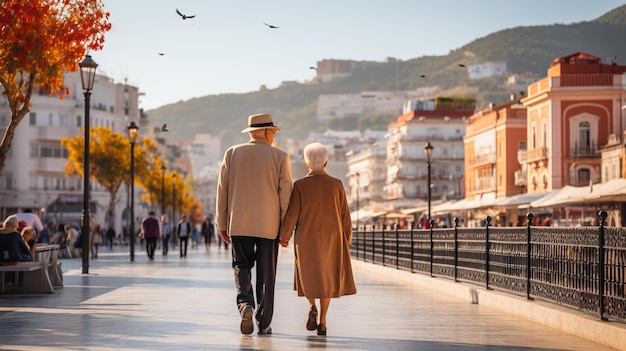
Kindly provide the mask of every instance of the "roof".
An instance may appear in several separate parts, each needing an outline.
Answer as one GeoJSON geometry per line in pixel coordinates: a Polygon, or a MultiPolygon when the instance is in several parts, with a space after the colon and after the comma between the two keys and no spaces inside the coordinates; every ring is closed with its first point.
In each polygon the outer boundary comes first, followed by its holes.
{"type": "Polygon", "coordinates": [[[559,64],[574,64],[578,63],[597,64],[601,62],[601,58],[582,52],[577,52],[572,54],[555,59],[550,63],[550,67],[555,66],[559,64]]]}

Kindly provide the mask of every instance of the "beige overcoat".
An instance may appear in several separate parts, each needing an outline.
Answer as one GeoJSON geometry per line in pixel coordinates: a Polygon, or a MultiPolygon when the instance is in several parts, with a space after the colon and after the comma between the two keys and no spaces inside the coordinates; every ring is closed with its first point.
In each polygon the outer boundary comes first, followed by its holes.
{"type": "Polygon", "coordinates": [[[342,183],[339,179],[329,176],[324,170],[311,172],[295,182],[288,209],[281,226],[280,236],[284,239],[291,238],[295,226],[294,242],[295,266],[294,288],[300,296],[304,296],[308,298],[333,298],[356,293],[356,287],[354,282],[349,250],[352,238],[351,220],[344,188],[342,183]]]}
{"type": "Polygon", "coordinates": [[[231,147],[225,153],[218,180],[216,204],[216,223],[220,231],[227,231],[229,236],[246,236],[270,239],[277,239],[280,223],[286,212],[289,202],[293,184],[289,155],[284,151],[271,146],[264,140],[250,140],[249,142],[231,147]]]}

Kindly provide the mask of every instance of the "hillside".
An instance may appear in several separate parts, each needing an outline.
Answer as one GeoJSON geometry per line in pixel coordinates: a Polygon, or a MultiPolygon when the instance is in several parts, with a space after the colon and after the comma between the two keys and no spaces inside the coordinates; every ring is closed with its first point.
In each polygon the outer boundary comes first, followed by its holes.
{"type": "MultiPolygon", "coordinates": [[[[556,58],[580,51],[604,58],[617,56],[617,62],[626,60],[626,48],[623,44],[623,39],[626,35],[626,4],[592,21],[566,25],[558,24],[543,26],[519,27],[503,30],[476,40],[443,56],[426,56],[406,61],[378,65],[355,71],[351,76],[323,84],[290,86],[242,94],[212,95],[171,104],[147,112],[152,125],[173,124],[182,119],[188,128],[177,128],[172,137],[176,139],[189,139],[196,133],[209,133],[220,136],[225,144],[241,141],[242,118],[250,114],[262,111],[272,113],[292,138],[303,138],[311,131],[325,130],[328,126],[317,122],[315,116],[317,101],[319,94],[342,94],[376,90],[382,91],[411,90],[426,86],[437,86],[443,91],[437,95],[455,95],[476,97],[478,108],[486,107],[490,102],[499,103],[506,101],[511,92],[503,84],[503,77],[469,81],[466,71],[458,68],[457,63],[469,65],[486,61],[505,62],[510,73],[531,72],[538,77],[544,77],[551,61],[556,58]],[[419,74],[427,73],[427,78],[415,78],[419,74]]],[[[363,116],[360,122],[353,117],[344,121],[335,121],[332,128],[366,128],[382,124],[396,116],[363,116]]]]}

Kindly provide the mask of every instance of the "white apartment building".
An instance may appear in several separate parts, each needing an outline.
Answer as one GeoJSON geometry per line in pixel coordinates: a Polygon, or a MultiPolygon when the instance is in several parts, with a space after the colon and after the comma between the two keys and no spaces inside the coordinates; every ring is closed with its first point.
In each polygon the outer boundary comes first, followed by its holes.
{"type": "Polygon", "coordinates": [[[486,63],[482,63],[470,65],[468,70],[469,78],[470,80],[490,77],[493,76],[503,76],[507,74],[507,68],[506,63],[498,63],[488,62],[486,63]]]}
{"type": "Polygon", "coordinates": [[[317,110],[317,119],[324,121],[348,115],[366,115],[387,113],[396,116],[401,114],[406,100],[418,100],[427,96],[431,96],[437,91],[437,87],[425,87],[416,90],[396,92],[382,91],[363,92],[359,94],[328,94],[319,96],[317,110]]]}
{"type": "MultiPolygon", "coordinates": [[[[58,96],[50,96],[36,92],[32,96],[32,108],[18,126],[14,136],[5,168],[0,173],[0,214],[3,219],[10,214],[23,211],[28,209],[38,213],[49,222],[78,221],[82,215],[83,201],[83,178],[64,174],[68,152],[60,143],[61,138],[84,135],[84,96],[79,72],[65,74],[64,84],[69,88],[69,95],[61,100],[58,96]]],[[[91,94],[90,127],[104,126],[110,128],[115,132],[127,134],[126,128],[129,122],[134,121],[141,126],[142,113],[139,108],[139,92],[137,87],[118,83],[103,75],[98,74],[91,94]]],[[[105,225],[105,215],[109,205],[109,194],[98,184],[92,181],[91,202],[91,214],[96,216],[101,224],[105,225]]],[[[121,232],[128,197],[124,186],[117,196],[116,214],[114,228],[121,232]]],[[[3,136],[10,119],[10,113],[6,99],[0,99],[0,132],[3,136]]]]}
{"type": "Polygon", "coordinates": [[[386,200],[391,207],[399,209],[415,207],[426,201],[428,196],[427,165],[427,160],[424,148],[429,141],[433,147],[431,169],[431,201],[462,198],[462,183],[464,175],[464,146],[463,141],[467,118],[474,112],[470,110],[418,110],[409,112],[398,117],[394,123],[390,125],[387,137],[387,161],[386,200]]]}
{"type": "Polygon", "coordinates": [[[385,186],[387,175],[387,168],[386,164],[387,152],[386,143],[381,140],[381,142],[377,142],[358,151],[350,151],[346,154],[348,163],[349,191],[347,195],[350,206],[353,212],[359,210],[359,217],[362,218],[373,210],[385,208],[385,198],[386,200],[385,186]]]}
{"type": "Polygon", "coordinates": [[[220,150],[221,144],[219,139],[209,134],[196,134],[191,144],[187,146],[191,166],[191,170],[195,181],[194,184],[195,197],[202,205],[205,216],[211,214],[214,219],[217,185],[217,181],[219,173],[219,167],[221,160],[221,155],[220,150]]]}

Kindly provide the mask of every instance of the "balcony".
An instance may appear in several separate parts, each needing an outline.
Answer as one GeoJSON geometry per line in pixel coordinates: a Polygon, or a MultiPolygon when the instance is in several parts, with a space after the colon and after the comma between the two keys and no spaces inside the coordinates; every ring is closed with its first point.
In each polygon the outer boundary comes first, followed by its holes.
{"type": "Polygon", "coordinates": [[[517,159],[520,164],[526,163],[528,158],[528,154],[527,150],[523,149],[524,150],[518,150],[517,155],[517,159]]]}
{"type": "Polygon", "coordinates": [[[575,145],[570,149],[570,153],[571,157],[576,158],[591,158],[600,157],[599,150],[595,147],[595,143],[591,145],[575,145]]]}
{"type": "Polygon", "coordinates": [[[544,147],[545,148],[538,148],[527,150],[527,162],[534,162],[543,161],[547,160],[548,154],[548,149],[544,147]]]}
{"type": "Polygon", "coordinates": [[[521,187],[523,186],[527,186],[527,180],[526,173],[521,171],[522,170],[517,170],[519,171],[515,171],[514,176],[514,185],[517,186],[521,187]]]}
{"type": "Polygon", "coordinates": [[[490,153],[488,154],[484,154],[475,156],[473,160],[472,166],[476,167],[479,166],[484,165],[495,164],[496,157],[495,153],[490,153]]]}

